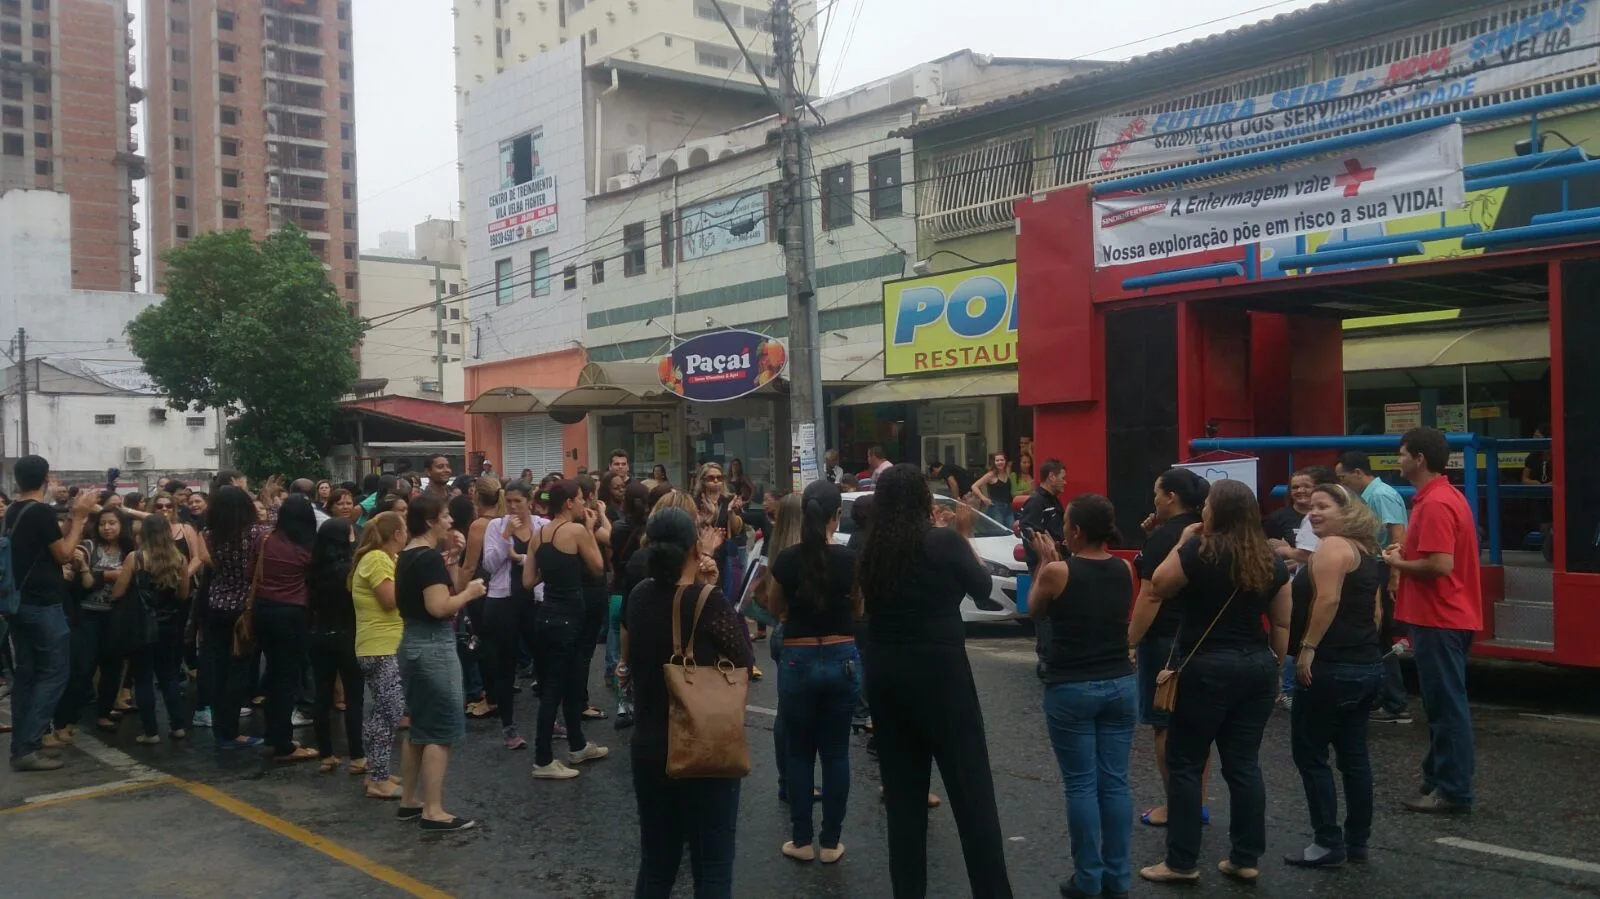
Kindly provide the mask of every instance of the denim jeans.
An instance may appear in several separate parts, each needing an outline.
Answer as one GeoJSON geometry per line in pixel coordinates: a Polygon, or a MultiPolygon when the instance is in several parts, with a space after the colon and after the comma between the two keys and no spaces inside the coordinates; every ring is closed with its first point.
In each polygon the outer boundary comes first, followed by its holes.
{"type": "Polygon", "coordinates": [[[1397,714],[1408,712],[1409,698],[1406,691],[1404,677],[1399,658],[1391,654],[1383,658],[1384,679],[1380,686],[1377,704],[1386,711],[1397,714]]]}
{"type": "Polygon", "coordinates": [[[76,621],[70,625],[71,633],[69,640],[69,672],[67,684],[54,708],[54,725],[57,730],[78,723],[85,704],[95,701],[94,674],[99,659],[105,612],[80,612],[76,621]]]}
{"type": "Polygon", "coordinates": [[[793,842],[798,846],[810,845],[816,835],[824,848],[838,846],[850,786],[849,741],[852,719],[861,691],[861,660],[854,642],[819,646],[785,644],[782,657],[778,717],[785,721],[787,749],[785,767],[790,806],[793,842]],[[823,822],[820,835],[814,834],[812,818],[814,767],[820,756],[822,772],[823,822]]]}
{"type": "Polygon", "coordinates": [[[664,760],[645,762],[637,757],[632,770],[639,819],[641,856],[634,894],[635,899],[670,899],[682,858],[684,843],[688,844],[695,899],[732,899],[736,832],[740,791],[739,779],[673,779],[666,776],[664,760]]]}
{"type": "Polygon", "coordinates": [[[1086,894],[1127,893],[1131,883],[1132,797],[1128,777],[1133,736],[1137,723],[1137,677],[1130,673],[1118,679],[1050,684],[1045,689],[1043,704],[1050,740],[1063,778],[1071,849],[1075,867],[1074,884],[1086,894]]]}
{"type": "Polygon", "coordinates": [[[15,654],[15,676],[11,700],[13,728],[10,757],[17,760],[36,751],[67,685],[70,665],[70,632],[64,609],[60,604],[44,606],[23,603],[10,619],[10,631],[15,654]]]}
{"type": "Polygon", "coordinates": [[[1420,692],[1428,720],[1429,748],[1422,762],[1423,786],[1436,790],[1446,801],[1468,805],[1473,801],[1472,782],[1475,762],[1474,743],[1466,685],[1466,664],[1474,634],[1470,631],[1413,626],[1413,637],[1420,692]]]}
{"type": "Polygon", "coordinates": [[[1298,693],[1299,685],[1297,680],[1296,661],[1294,656],[1290,655],[1285,657],[1281,671],[1281,691],[1283,695],[1293,697],[1298,693]]]}
{"type": "Polygon", "coordinates": [[[619,594],[609,595],[605,641],[606,650],[605,655],[605,673],[608,678],[613,676],[620,657],[620,634],[621,620],[620,616],[623,597],[619,594]]]}
{"type": "MultiPolygon", "coordinates": [[[[787,762],[788,754],[787,725],[781,713],[774,718],[773,736],[774,740],[774,755],[778,776],[778,790],[780,801],[787,801],[787,762]]],[[[782,628],[781,623],[769,633],[769,644],[774,664],[775,689],[778,695],[780,711],[782,703],[782,672],[781,659],[783,644],[782,628]]]]}
{"type": "Polygon", "coordinates": [[[185,683],[182,675],[183,655],[183,623],[179,621],[166,621],[158,624],[157,641],[130,656],[134,688],[134,694],[143,731],[146,736],[158,735],[155,693],[159,689],[167,709],[169,731],[186,730],[190,725],[184,702],[185,683]]]}
{"type": "Polygon", "coordinates": [[[1211,746],[1216,745],[1222,774],[1230,792],[1230,861],[1239,867],[1256,867],[1266,848],[1266,795],[1258,754],[1279,686],[1279,669],[1272,653],[1264,647],[1207,649],[1195,655],[1183,669],[1167,741],[1169,823],[1166,864],[1175,871],[1195,871],[1202,840],[1202,775],[1211,746]]]}
{"type": "Polygon", "coordinates": [[[213,717],[213,735],[219,743],[234,741],[240,734],[240,708],[249,698],[253,652],[246,652],[241,658],[232,654],[233,629],[242,613],[214,610],[205,612],[201,661],[207,672],[213,717]]]}
{"type": "Polygon", "coordinates": [[[1291,712],[1291,745],[1293,757],[1302,778],[1316,844],[1330,850],[1367,846],[1372,827],[1374,781],[1368,750],[1368,719],[1384,677],[1381,663],[1364,664],[1314,663],[1311,685],[1301,687],[1291,712]],[[1330,744],[1335,751],[1348,809],[1342,830],[1338,818],[1338,795],[1327,755],[1330,744]]]}

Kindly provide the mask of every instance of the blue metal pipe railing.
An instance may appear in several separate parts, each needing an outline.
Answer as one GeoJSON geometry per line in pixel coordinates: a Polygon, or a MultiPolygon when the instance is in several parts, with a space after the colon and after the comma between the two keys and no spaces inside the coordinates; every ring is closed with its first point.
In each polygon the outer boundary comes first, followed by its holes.
{"type": "Polygon", "coordinates": [[[1536,153],[1525,156],[1515,156],[1492,161],[1464,166],[1463,171],[1464,177],[1469,180],[1513,173],[1532,169],[1566,165],[1589,161],[1590,157],[1581,148],[1570,147],[1560,150],[1536,153]]]}
{"type": "Polygon", "coordinates": [[[1104,182],[1094,186],[1093,195],[1101,196],[1221,176],[1244,170],[1284,163],[1358,146],[1363,146],[1421,133],[1453,123],[1470,124],[1516,118],[1547,110],[1600,102],[1600,86],[1590,86],[1461,111],[1450,114],[1250,153],[1239,156],[1182,166],[1172,169],[1104,182]]]}
{"type": "Polygon", "coordinates": [[[1600,217],[1586,217],[1572,220],[1511,228],[1468,235],[1462,238],[1463,249],[1489,248],[1503,244],[1589,235],[1600,232],[1600,217]]]}
{"type": "Polygon", "coordinates": [[[1281,269],[1302,269],[1356,262],[1363,262],[1420,255],[1425,252],[1422,241],[1401,239],[1410,235],[1397,235],[1388,242],[1358,247],[1328,250],[1324,248],[1312,253],[1285,256],[1277,261],[1281,269]]]}
{"type": "Polygon", "coordinates": [[[1123,282],[1123,289],[1128,290],[1137,290],[1207,280],[1217,280],[1233,277],[1243,277],[1245,273],[1243,265],[1239,263],[1218,263],[1207,265],[1169,270],[1156,273],[1127,278],[1123,282]]]}
{"type": "Polygon", "coordinates": [[[1600,171],[1600,160],[1531,169],[1483,178],[1465,180],[1464,188],[1467,192],[1471,192],[1531,183],[1559,180],[1593,174],[1600,171]]]}
{"type": "MultiPolygon", "coordinates": [[[[1502,498],[1515,499],[1548,499],[1551,495],[1552,485],[1500,484],[1498,488],[1502,498]]],[[[1389,484],[1404,499],[1411,499],[1417,490],[1407,484],[1389,484]]],[[[1277,484],[1267,491],[1268,495],[1273,498],[1281,499],[1287,497],[1288,489],[1287,484],[1277,484]]],[[[1489,489],[1486,484],[1479,487],[1479,496],[1484,497],[1489,489]]]]}
{"type": "MultiPolygon", "coordinates": [[[[1546,495],[1550,488],[1546,486],[1500,484],[1499,455],[1502,451],[1548,450],[1552,444],[1549,438],[1497,439],[1470,433],[1445,434],[1448,447],[1462,453],[1463,468],[1461,490],[1470,500],[1475,522],[1483,521],[1487,532],[1489,563],[1495,565],[1502,564],[1500,499],[1503,494],[1515,497],[1546,495]],[[1483,482],[1480,486],[1479,452],[1483,453],[1483,482]],[[1480,517],[1478,503],[1480,496],[1487,507],[1480,517]]],[[[1398,450],[1403,434],[1359,435],[1288,437],[1199,438],[1190,441],[1191,450],[1196,453],[1218,451],[1239,453],[1273,451],[1289,452],[1289,469],[1294,471],[1293,454],[1294,450],[1398,450]]],[[[1269,495],[1280,496],[1287,490],[1281,485],[1272,489],[1269,495]]],[[[1402,495],[1411,496],[1415,490],[1401,487],[1402,495]]]]}
{"type": "MultiPolygon", "coordinates": [[[[1435,241],[1453,239],[1480,232],[1483,226],[1475,223],[1413,232],[1393,233],[1375,237],[1336,241],[1330,241],[1321,245],[1316,252],[1320,253],[1362,247],[1370,247],[1405,240],[1412,240],[1426,243],[1435,241]]],[[[1596,209],[1594,214],[1600,215],[1600,209],[1596,209]]]]}
{"type": "Polygon", "coordinates": [[[1536,214],[1531,217],[1530,224],[1537,225],[1592,218],[1600,218],[1600,207],[1587,207],[1578,209],[1536,214]]]}

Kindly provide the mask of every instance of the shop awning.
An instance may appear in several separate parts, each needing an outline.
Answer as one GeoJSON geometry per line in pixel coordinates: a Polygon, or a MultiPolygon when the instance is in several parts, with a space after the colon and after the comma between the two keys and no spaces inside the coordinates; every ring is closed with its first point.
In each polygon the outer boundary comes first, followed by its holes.
{"type": "Polygon", "coordinates": [[[524,388],[507,386],[489,389],[483,392],[466,407],[467,414],[528,414],[545,412],[552,401],[559,397],[570,388],[524,388]]]}
{"type": "Polygon", "coordinates": [[[970,398],[1016,394],[1018,389],[1018,376],[1015,370],[910,378],[878,382],[856,390],[835,401],[834,406],[853,406],[886,403],[901,403],[953,398],[970,398]]]}
{"type": "Polygon", "coordinates": [[[1546,359],[1551,355],[1548,322],[1536,322],[1405,334],[1376,335],[1368,337],[1346,338],[1343,351],[1345,372],[1355,372],[1436,367],[1546,359]]]}

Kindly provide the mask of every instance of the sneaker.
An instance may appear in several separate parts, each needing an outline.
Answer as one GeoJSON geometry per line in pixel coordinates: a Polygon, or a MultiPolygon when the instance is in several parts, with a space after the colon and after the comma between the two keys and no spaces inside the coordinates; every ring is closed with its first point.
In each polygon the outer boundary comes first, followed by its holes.
{"type": "Polygon", "coordinates": [[[438,821],[426,819],[422,819],[420,823],[421,830],[425,831],[444,832],[470,829],[476,826],[476,821],[459,817],[453,817],[447,821],[438,821]]]}
{"type": "Polygon", "coordinates": [[[557,737],[565,737],[568,733],[564,723],[558,722],[554,725],[553,735],[557,737]]]}
{"type": "Polygon", "coordinates": [[[212,712],[208,707],[197,711],[193,716],[192,721],[192,726],[198,728],[211,728],[213,725],[212,712]]]}
{"type": "Polygon", "coordinates": [[[136,737],[136,742],[142,745],[158,745],[161,741],[160,735],[147,735],[141,734],[136,737]]]}
{"type": "Polygon", "coordinates": [[[1293,704],[1293,698],[1292,694],[1284,694],[1278,698],[1276,704],[1277,708],[1286,711],[1291,711],[1293,704]]]}
{"type": "Polygon", "coordinates": [[[589,741],[582,749],[575,752],[567,752],[566,761],[568,765],[576,765],[587,761],[601,759],[607,757],[609,753],[609,749],[589,741]]]}
{"type": "Polygon", "coordinates": [[[1374,723],[1405,724],[1413,723],[1413,715],[1407,710],[1402,710],[1397,712],[1376,708],[1369,713],[1369,722],[1374,723]]]}
{"type": "Polygon", "coordinates": [[[295,709],[291,718],[292,727],[299,728],[310,726],[315,723],[313,718],[298,709],[295,709]]]}
{"type": "Polygon", "coordinates": [[[511,726],[503,728],[503,735],[505,743],[505,748],[512,751],[519,750],[523,750],[527,748],[527,743],[525,739],[521,738],[514,726],[511,726]]]}
{"type": "Polygon", "coordinates": [[[249,707],[241,707],[239,714],[241,720],[250,718],[253,714],[253,708],[249,707]]]}
{"type": "Polygon", "coordinates": [[[38,772],[59,770],[64,767],[64,762],[58,758],[52,759],[35,752],[10,760],[11,770],[19,772],[38,772]]]}
{"type": "Polygon", "coordinates": [[[569,779],[579,777],[578,771],[563,764],[558,760],[553,760],[549,764],[535,767],[532,771],[532,776],[537,779],[569,779]]]}

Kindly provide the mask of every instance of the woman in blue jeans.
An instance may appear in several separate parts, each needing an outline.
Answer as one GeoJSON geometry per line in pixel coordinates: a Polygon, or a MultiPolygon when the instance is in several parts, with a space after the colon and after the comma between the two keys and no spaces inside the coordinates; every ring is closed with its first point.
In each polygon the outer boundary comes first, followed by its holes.
{"type": "Polygon", "coordinates": [[[1115,509],[1103,495],[1083,495],[1073,500],[1066,510],[1066,547],[1072,555],[1063,562],[1051,537],[1036,533],[1033,547],[1042,564],[1028,598],[1029,616],[1037,622],[1050,621],[1040,673],[1045,682],[1044,705],[1050,738],[1064,781],[1074,874],[1059,890],[1068,899],[1101,896],[1127,896],[1131,883],[1132,798],[1128,778],[1132,739],[1138,719],[1138,685],[1127,646],[1127,630],[1135,577],[1131,564],[1108,553],[1105,546],[1115,539],[1115,509]]]}
{"type": "Polygon", "coordinates": [[[1325,867],[1366,858],[1373,817],[1373,777],[1367,745],[1368,718],[1385,678],[1378,629],[1383,616],[1378,596],[1386,578],[1375,537],[1380,525],[1373,511],[1339,485],[1319,485],[1314,489],[1308,518],[1321,544],[1292,584],[1292,611],[1289,646],[1297,647],[1295,655],[1299,689],[1291,711],[1291,742],[1293,757],[1303,781],[1314,834],[1313,842],[1301,852],[1284,857],[1287,864],[1299,867],[1325,867]],[[1338,798],[1327,754],[1330,744],[1336,750],[1348,811],[1342,828],[1337,816],[1338,798]]]}
{"type": "Polygon", "coordinates": [[[1200,879],[1197,862],[1202,840],[1202,774],[1213,743],[1230,793],[1230,852],[1216,867],[1225,877],[1251,884],[1259,877],[1259,860],[1266,847],[1266,794],[1258,753],[1278,691],[1281,661],[1287,651],[1290,604],[1287,568],[1268,545],[1253,489],[1239,481],[1221,480],[1211,486],[1199,523],[1190,525],[1155,571],[1151,590],[1135,607],[1130,632],[1144,632],[1163,602],[1178,603],[1182,616],[1172,664],[1161,680],[1180,675],[1167,741],[1169,816],[1165,862],[1140,869],[1140,877],[1155,883],[1194,883],[1200,879]],[[1263,615],[1271,618],[1271,638],[1261,624],[1263,615]]]}
{"type": "Polygon", "coordinates": [[[840,839],[850,784],[849,745],[850,728],[861,691],[861,662],[854,636],[854,622],[861,612],[853,594],[856,553],[831,541],[841,519],[842,499],[838,486],[821,479],[807,486],[802,496],[800,542],[781,551],[771,562],[772,581],[767,596],[770,611],[783,623],[778,716],[785,729],[786,752],[785,767],[793,837],[780,848],[785,856],[800,861],[838,862],[846,850],[840,839]],[[823,820],[820,834],[815,833],[812,811],[813,766],[820,755],[823,779],[823,820]]]}

